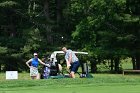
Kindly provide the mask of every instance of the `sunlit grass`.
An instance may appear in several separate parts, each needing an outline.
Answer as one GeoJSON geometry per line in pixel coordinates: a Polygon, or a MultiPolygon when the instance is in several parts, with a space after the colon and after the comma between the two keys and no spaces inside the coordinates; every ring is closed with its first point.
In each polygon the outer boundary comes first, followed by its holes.
{"type": "Polygon", "coordinates": [[[132,59],[130,58],[128,58],[121,61],[122,65],[121,63],[123,69],[133,69],[132,59]]]}

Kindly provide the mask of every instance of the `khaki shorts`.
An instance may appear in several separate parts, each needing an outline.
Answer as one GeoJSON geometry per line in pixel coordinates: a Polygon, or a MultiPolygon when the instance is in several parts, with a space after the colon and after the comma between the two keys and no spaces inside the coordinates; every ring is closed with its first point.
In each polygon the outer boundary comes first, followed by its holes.
{"type": "Polygon", "coordinates": [[[34,67],[31,67],[30,70],[30,76],[37,76],[38,74],[38,68],[34,67]]]}

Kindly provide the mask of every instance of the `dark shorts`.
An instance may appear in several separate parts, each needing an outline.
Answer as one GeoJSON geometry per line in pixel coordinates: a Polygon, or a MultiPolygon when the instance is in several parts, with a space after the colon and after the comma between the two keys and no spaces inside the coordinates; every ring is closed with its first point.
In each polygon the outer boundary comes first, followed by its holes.
{"type": "Polygon", "coordinates": [[[80,65],[79,61],[75,61],[77,62],[72,63],[70,69],[72,71],[76,73],[80,65]]]}

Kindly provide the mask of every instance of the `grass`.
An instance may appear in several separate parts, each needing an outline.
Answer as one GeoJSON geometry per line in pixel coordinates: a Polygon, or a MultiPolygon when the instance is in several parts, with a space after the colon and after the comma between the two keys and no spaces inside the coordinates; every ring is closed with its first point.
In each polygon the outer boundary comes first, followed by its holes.
{"type": "MultiPolygon", "coordinates": [[[[27,80],[31,79],[29,75],[30,74],[25,72],[23,73],[18,73],[18,79],[21,80],[21,79],[24,80],[22,79],[27,80]]],[[[0,81],[3,80],[7,79],[6,78],[6,73],[0,73],[0,81]]]]}
{"type": "MultiPolygon", "coordinates": [[[[31,79],[28,72],[27,74],[26,72],[24,73],[18,73],[18,80],[5,80],[5,73],[0,73],[0,93],[40,93],[38,92],[45,93],[139,93],[140,91],[140,75],[138,74],[128,74],[123,76],[122,74],[93,74],[94,78],[88,78],[90,79],[84,78],[78,78],[78,74],[76,79],[65,78],[61,79],[52,79],[42,80],[31,80],[31,79]]],[[[129,59],[125,60],[122,61],[124,61],[122,65],[123,69],[130,69],[132,68],[132,64],[129,61],[131,60],[129,59]]]]}
{"type": "Polygon", "coordinates": [[[19,79],[17,80],[5,80],[4,76],[4,73],[1,73],[0,76],[0,93],[40,93],[38,92],[45,93],[139,93],[140,89],[140,76],[138,75],[127,75],[123,76],[120,74],[94,74],[94,78],[88,78],[90,79],[84,78],[80,78],[72,79],[68,78],[58,79],[38,80],[30,80],[29,73],[19,73],[19,79]]]}

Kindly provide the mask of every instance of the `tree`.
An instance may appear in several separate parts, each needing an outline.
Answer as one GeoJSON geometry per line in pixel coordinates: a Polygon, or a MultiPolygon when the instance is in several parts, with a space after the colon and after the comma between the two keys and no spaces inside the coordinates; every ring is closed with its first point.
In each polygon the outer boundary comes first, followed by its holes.
{"type": "MultiPolygon", "coordinates": [[[[134,46],[138,44],[134,43],[136,39],[138,43],[139,40],[135,34],[136,34],[136,33],[128,30],[130,26],[133,27],[137,30],[137,35],[139,35],[138,27],[139,25],[138,20],[139,22],[139,18],[131,15],[126,12],[127,9],[131,9],[126,6],[127,3],[126,0],[116,0],[118,1],[103,0],[97,1],[99,0],[92,0],[91,3],[87,3],[89,4],[87,8],[82,10],[87,10],[87,14],[89,15],[83,16],[82,15],[80,16],[84,18],[78,23],[80,24],[77,24],[75,32],[74,31],[73,36],[75,41],[75,45],[80,45],[80,47],[79,48],[88,50],[93,52],[95,57],[96,57],[103,60],[104,59],[113,59],[115,63],[115,71],[118,72],[119,70],[119,64],[120,64],[119,60],[123,57],[128,57],[129,55],[133,55],[130,50],[129,46],[133,46],[133,48],[130,48],[134,50],[135,52],[134,46]],[[135,27],[134,26],[134,21],[138,23],[135,27]],[[83,42],[78,42],[81,41],[83,42]],[[129,14],[129,18],[128,16],[129,14]]],[[[134,5],[132,9],[136,9],[134,6],[138,7],[138,5],[134,5]]],[[[136,48],[137,51],[140,49],[136,48]]],[[[131,5],[133,1],[132,0],[131,5]]],[[[83,5],[86,6],[86,5],[87,4],[83,5]]],[[[76,11],[79,9],[75,10],[76,11]]]]}

